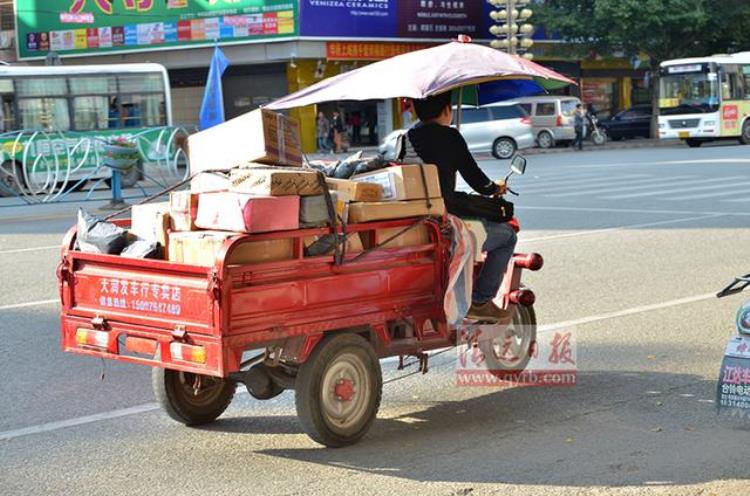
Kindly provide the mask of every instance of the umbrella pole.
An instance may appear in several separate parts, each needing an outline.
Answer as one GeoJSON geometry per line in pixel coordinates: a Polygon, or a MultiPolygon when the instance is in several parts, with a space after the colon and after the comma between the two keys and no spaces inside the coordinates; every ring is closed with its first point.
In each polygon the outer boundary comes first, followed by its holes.
{"type": "Polygon", "coordinates": [[[462,110],[463,88],[464,87],[460,87],[459,89],[458,98],[456,117],[456,128],[460,131],[461,124],[462,110]]]}

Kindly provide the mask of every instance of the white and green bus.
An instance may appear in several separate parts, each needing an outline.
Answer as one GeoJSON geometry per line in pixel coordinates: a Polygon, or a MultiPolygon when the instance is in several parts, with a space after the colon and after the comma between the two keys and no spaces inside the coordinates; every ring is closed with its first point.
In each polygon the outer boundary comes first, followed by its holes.
{"type": "Polygon", "coordinates": [[[671,60],[662,62],[660,70],[659,113],[659,136],[663,139],[680,138],[692,147],[697,147],[705,142],[723,139],[738,140],[745,144],[750,144],[750,51],[736,54],[671,60]]]}
{"type": "MultiPolygon", "coordinates": [[[[7,196],[24,188],[24,182],[64,182],[72,187],[83,178],[95,179],[110,176],[111,170],[99,166],[96,145],[120,137],[133,138],[161,132],[172,124],[170,87],[168,73],[163,66],[156,64],[126,64],[122,65],[54,66],[0,66],[0,184],[0,196],[7,196]],[[47,159],[37,160],[40,155],[47,159]]],[[[123,179],[123,184],[134,183],[139,177],[139,168],[134,168],[132,173],[123,179]]]]}

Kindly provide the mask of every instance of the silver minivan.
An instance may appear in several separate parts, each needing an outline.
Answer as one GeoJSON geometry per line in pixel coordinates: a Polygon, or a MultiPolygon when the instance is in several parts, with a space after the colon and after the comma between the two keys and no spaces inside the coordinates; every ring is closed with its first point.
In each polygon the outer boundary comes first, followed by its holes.
{"type": "Polygon", "coordinates": [[[581,103],[579,98],[567,96],[538,96],[515,99],[511,102],[519,105],[530,115],[537,144],[542,148],[551,148],[560,143],[572,142],[575,138],[574,119],[576,106],[581,103]]]}
{"type": "MultiPolygon", "coordinates": [[[[519,105],[503,103],[482,107],[462,107],[460,130],[468,145],[469,149],[472,153],[480,153],[491,152],[496,158],[503,159],[511,158],[517,150],[529,148],[534,146],[534,137],[531,120],[528,115],[519,105]]],[[[456,112],[454,108],[454,121],[456,118],[456,112]]]]}

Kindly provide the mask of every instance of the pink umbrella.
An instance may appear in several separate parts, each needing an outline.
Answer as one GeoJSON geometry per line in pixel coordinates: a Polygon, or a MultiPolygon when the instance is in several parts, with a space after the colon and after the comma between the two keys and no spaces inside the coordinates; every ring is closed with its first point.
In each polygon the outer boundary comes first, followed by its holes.
{"type": "Polygon", "coordinates": [[[451,42],[442,45],[397,56],[330,78],[270,103],[266,108],[278,110],[332,101],[385,99],[405,97],[419,99],[457,88],[500,80],[532,80],[543,89],[553,89],[576,83],[566,77],[531,61],[481,45],[462,42],[451,42]]]}

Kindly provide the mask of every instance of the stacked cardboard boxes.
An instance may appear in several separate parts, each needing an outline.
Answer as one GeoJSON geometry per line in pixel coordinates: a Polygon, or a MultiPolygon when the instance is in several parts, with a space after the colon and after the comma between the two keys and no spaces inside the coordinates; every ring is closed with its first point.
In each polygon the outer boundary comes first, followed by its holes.
{"type": "MultiPolygon", "coordinates": [[[[132,230],[141,237],[155,240],[164,247],[165,257],[172,262],[204,266],[214,265],[227,239],[242,233],[253,234],[325,227],[330,224],[332,210],[342,222],[356,223],[430,215],[439,216],[445,213],[436,167],[432,165],[413,165],[395,166],[355,176],[349,180],[325,179],[319,172],[301,168],[302,163],[298,125],[283,116],[261,109],[192,136],[188,139],[192,174],[199,173],[192,181],[190,191],[172,192],[168,202],[134,207],[132,230]]],[[[332,234],[308,236],[302,240],[306,256],[329,256],[338,241],[348,253],[357,253],[393,237],[385,247],[398,248],[429,243],[429,235],[425,225],[420,225],[399,236],[400,229],[386,229],[348,235],[337,240],[332,234]]],[[[296,256],[294,237],[270,240],[242,242],[231,253],[229,264],[261,263],[292,259],[296,256]]]]}

